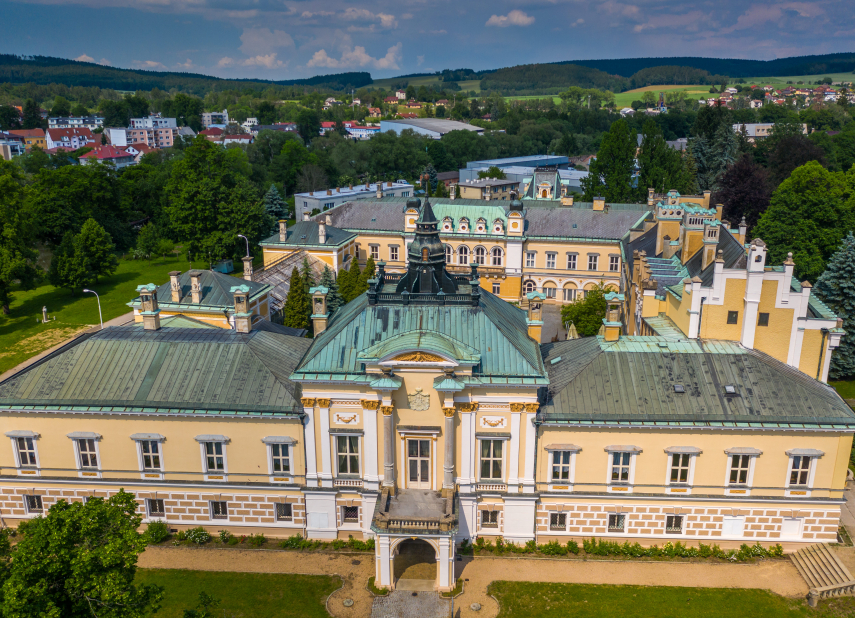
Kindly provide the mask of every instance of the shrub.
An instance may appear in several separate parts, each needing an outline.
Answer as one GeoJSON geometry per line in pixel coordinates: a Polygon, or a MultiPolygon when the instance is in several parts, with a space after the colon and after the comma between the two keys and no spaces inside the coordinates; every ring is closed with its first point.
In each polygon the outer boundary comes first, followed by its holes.
{"type": "Polygon", "coordinates": [[[461,543],[459,547],[458,552],[462,555],[473,555],[473,546],[468,539],[464,539],[461,543]]]}
{"type": "Polygon", "coordinates": [[[525,545],[524,552],[522,553],[536,553],[537,551],[537,546],[535,541],[533,540],[528,540],[525,545]]]}
{"type": "Polygon", "coordinates": [[[577,556],[580,552],[580,548],[578,544],[575,540],[571,540],[567,542],[566,547],[567,551],[577,556]]]}
{"type": "Polygon", "coordinates": [[[498,537],[496,540],[496,553],[499,555],[503,554],[506,548],[505,543],[502,537],[498,537]]]}
{"type": "Polygon", "coordinates": [[[343,549],[347,546],[347,542],[341,539],[336,539],[331,542],[332,549],[337,550],[343,549]]]}
{"type": "Polygon", "coordinates": [[[551,541],[544,545],[541,545],[539,549],[545,555],[553,556],[557,556],[566,555],[567,549],[556,541],[551,541]]]}
{"type": "Polygon", "coordinates": [[[230,535],[227,542],[231,547],[240,543],[240,539],[239,538],[232,535],[230,535]]]}
{"type": "Polygon", "coordinates": [[[373,551],[375,547],[375,542],[373,538],[366,541],[362,541],[354,539],[351,534],[346,544],[348,549],[358,551],[373,551]]]}
{"type": "Polygon", "coordinates": [[[247,543],[252,547],[256,548],[260,548],[267,540],[263,534],[258,534],[256,535],[250,535],[247,539],[247,543]]]}
{"type": "Polygon", "coordinates": [[[231,532],[227,530],[220,530],[218,534],[220,542],[224,544],[228,544],[233,536],[231,532]]]}
{"type": "Polygon", "coordinates": [[[211,536],[202,526],[186,531],[185,536],[186,540],[198,545],[201,545],[207,543],[211,540],[211,536]]]}
{"type": "Polygon", "coordinates": [[[145,542],[150,545],[161,543],[169,537],[169,529],[166,523],[162,521],[154,521],[149,523],[145,532],[144,535],[145,542]]]}

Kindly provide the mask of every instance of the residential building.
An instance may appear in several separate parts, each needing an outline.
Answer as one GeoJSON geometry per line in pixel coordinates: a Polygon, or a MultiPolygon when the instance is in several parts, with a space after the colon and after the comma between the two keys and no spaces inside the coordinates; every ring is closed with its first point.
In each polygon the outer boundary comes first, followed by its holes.
{"type": "Polygon", "coordinates": [[[225,133],[224,129],[216,127],[210,127],[199,132],[199,136],[200,135],[204,136],[207,140],[211,141],[220,142],[225,133]]]}
{"type": "Polygon", "coordinates": [[[178,129],[175,125],[175,119],[164,119],[151,117],[147,119],[132,119],[132,126],[126,130],[127,134],[127,144],[136,144],[141,143],[153,148],[169,148],[173,146],[175,141],[178,136],[178,129]],[[134,120],[152,120],[152,126],[145,126],[146,123],[134,123],[134,120]]]}
{"type": "Polygon", "coordinates": [[[79,158],[81,166],[97,162],[112,164],[115,168],[120,169],[136,163],[135,155],[122,148],[118,148],[111,145],[99,145],[79,158]]]}
{"type": "Polygon", "coordinates": [[[533,172],[534,168],[547,167],[565,170],[570,167],[568,157],[553,155],[533,155],[527,156],[471,161],[467,163],[465,168],[459,170],[460,182],[478,179],[478,173],[486,170],[491,167],[496,167],[504,171],[509,168],[526,168],[530,169],[529,176],[533,172]]]}
{"type": "Polygon", "coordinates": [[[134,163],[139,163],[142,157],[156,149],[150,147],[144,144],[136,144],[134,145],[120,146],[119,148],[130,154],[134,157],[134,163]]]}
{"type": "Polygon", "coordinates": [[[23,155],[26,151],[24,138],[9,132],[0,131],[0,157],[4,160],[10,161],[13,157],[23,155]]]}
{"type": "Polygon", "coordinates": [[[248,118],[240,125],[246,133],[252,132],[253,127],[257,126],[258,122],[257,118],[248,118]]]}
{"type": "Polygon", "coordinates": [[[297,132],[297,125],[294,123],[278,123],[271,125],[256,125],[252,126],[250,131],[253,135],[257,135],[260,131],[268,130],[288,132],[297,132]]]}
{"type": "Polygon", "coordinates": [[[348,135],[358,139],[368,139],[374,135],[378,134],[380,130],[379,126],[362,126],[354,124],[346,128],[348,135]]]}
{"type": "Polygon", "coordinates": [[[360,185],[351,185],[347,187],[339,187],[295,194],[295,215],[298,221],[309,215],[314,211],[323,212],[348,201],[370,199],[379,197],[400,197],[407,198],[413,195],[414,186],[401,178],[394,182],[390,181],[360,185]]]}
{"type": "Polygon", "coordinates": [[[46,148],[46,142],[44,129],[39,128],[34,129],[19,129],[7,131],[12,135],[16,135],[23,138],[26,152],[29,152],[33,147],[37,147],[43,150],[46,148]]]}
{"type": "MultiPolygon", "coordinates": [[[[770,135],[774,127],[774,123],[738,123],[733,125],[733,130],[738,133],[744,131],[749,142],[753,142],[757,139],[761,139],[770,135]]],[[[801,124],[804,135],[808,133],[807,124],[801,124]]]]}
{"type": "Polygon", "coordinates": [[[288,228],[286,220],[280,220],[278,233],[260,242],[264,252],[264,266],[267,267],[296,252],[300,251],[328,266],[336,273],[343,268],[349,268],[351,260],[357,256],[356,234],[327,224],[327,218],[322,216],[315,220],[303,220],[288,228]]]}
{"type": "Polygon", "coordinates": [[[380,118],[383,114],[381,108],[369,107],[368,111],[371,118],[380,118]]]}
{"type": "Polygon", "coordinates": [[[65,128],[63,129],[47,129],[45,136],[45,142],[47,149],[62,148],[69,150],[74,150],[89,145],[100,144],[100,136],[96,137],[88,128],[65,128]]]}
{"type": "Polygon", "coordinates": [[[402,101],[406,100],[406,91],[404,90],[398,90],[395,92],[395,96],[398,101],[402,101]]]}
{"type": "Polygon", "coordinates": [[[252,143],[253,139],[252,135],[246,134],[237,134],[233,135],[223,135],[221,142],[223,146],[227,146],[232,144],[241,145],[247,145],[252,143]]]}
{"type": "Polygon", "coordinates": [[[103,133],[106,137],[108,143],[117,147],[123,147],[128,146],[128,128],[105,128],[103,133]]]}
{"type": "Polygon", "coordinates": [[[459,130],[465,130],[474,132],[480,135],[484,132],[483,128],[457,121],[433,118],[408,118],[404,119],[402,114],[402,119],[392,120],[381,120],[380,131],[384,133],[391,130],[399,134],[404,130],[410,129],[420,134],[428,136],[434,139],[439,139],[444,135],[452,131],[459,130]]]}
{"type": "Polygon", "coordinates": [[[165,118],[158,116],[153,115],[143,118],[132,118],[130,121],[130,129],[147,129],[170,128],[177,128],[177,122],[175,118],[165,118]]]}
{"type": "Polygon", "coordinates": [[[86,128],[90,130],[94,130],[99,128],[103,128],[104,121],[104,117],[98,116],[91,116],[89,117],[52,117],[48,118],[49,129],[76,128],[86,128]]]}
{"type": "Polygon", "coordinates": [[[457,185],[460,192],[460,197],[465,199],[486,200],[511,200],[518,196],[520,187],[519,181],[511,180],[488,178],[461,182],[457,185]]]}
{"type": "Polygon", "coordinates": [[[207,128],[211,125],[216,124],[227,125],[229,121],[228,109],[225,109],[220,112],[203,112],[201,116],[201,122],[203,126],[207,128]]]}
{"type": "MultiPolygon", "coordinates": [[[[436,590],[452,590],[458,576],[458,544],[482,536],[516,544],[579,541],[594,536],[616,542],[738,545],[784,543],[787,550],[837,541],[855,414],[832,388],[768,355],[730,341],[625,335],[620,331],[622,294],[608,294],[602,336],[543,344],[541,340],[543,294],[532,292],[523,310],[482,288],[478,265],[459,275],[448,270],[438,233],[442,222],[427,203],[417,207],[403,272],[389,273],[381,261],[367,292],[330,315],[326,287],[312,287],[314,340],[251,315],[249,281],[234,280],[221,301],[232,300],[234,329],[220,328],[184,315],[162,317],[161,298],[170,300],[173,288],[139,285],[141,323],[107,328],[82,337],[0,383],[0,416],[9,443],[0,452],[0,513],[9,527],[39,516],[60,499],[83,502],[88,496],[132,492],[145,522],[162,521],[178,531],[197,527],[278,538],[299,535],[309,539],[374,538],[376,585],[395,588],[397,559],[415,547],[431,548],[436,590]]],[[[320,234],[320,223],[297,230],[299,237],[320,234]]]]}

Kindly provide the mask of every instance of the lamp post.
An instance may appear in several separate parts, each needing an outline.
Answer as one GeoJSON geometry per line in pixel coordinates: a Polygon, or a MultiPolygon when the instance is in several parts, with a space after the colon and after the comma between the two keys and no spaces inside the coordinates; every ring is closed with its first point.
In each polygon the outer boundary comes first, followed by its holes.
{"type": "Polygon", "coordinates": [[[249,245],[247,237],[241,234],[239,234],[236,236],[243,238],[246,242],[246,247],[247,251],[246,256],[249,257],[250,257],[249,245]]]}
{"type": "Polygon", "coordinates": [[[103,321],[101,309],[100,304],[100,298],[98,294],[92,290],[87,289],[83,289],[84,294],[85,293],[93,293],[96,297],[98,305],[99,313],[100,329],[103,329],[103,321]]]}

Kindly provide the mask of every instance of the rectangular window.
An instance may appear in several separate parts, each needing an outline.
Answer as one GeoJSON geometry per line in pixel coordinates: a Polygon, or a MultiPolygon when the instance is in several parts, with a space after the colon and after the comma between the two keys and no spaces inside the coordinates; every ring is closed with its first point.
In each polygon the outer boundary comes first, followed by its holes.
{"type": "Polygon", "coordinates": [[[670,483],[675,484],[684,484],[688,483],[690,460],[690,454],[672,454],[670,464],[671,468],[670,473],[670,483]]]}
{"type": "Polygon", "coordinates": [[[563,291],[563,300],[571,302],[576,300],[576,295],[577,289],[572,289],[564,288],[563,291]]]}
{"type": "Polygon", "coordinates": [[[492,293],[495,295],[500,295],[501,291],[501,284],[496,282],[495,281],[492,285],[492,293]]]}
{"type": "Polygon", "coordinates": [[[769,323],[769,313],[759,313],[758,318],[758,326],[768,327],[769,323]]]}
{"type": "Polygon", "coordinates": [[[612,459],[610,479],[611,483],[628,483],[629,481],[631,452],[614,452],[612,455],[612,459]]]}
{"type": "Polygon", "coordinates": [[[557,530],[562,531],[566,530],[566,526],[567,516],[565,513],[550,513],[550,530],[557,530]]]}
{"type": "Polygon", "coordinates": [[[526,267],[531,268],[535,267],[536,252],[527,252],[526,255],[526,267]]]}
{"type": "Polygon", "coordinates": [[[343,509],[343,515],[342,513],[343,522],[348,523],[358,523],[359,519],[359,506],[344,506],[343,509]]]}
{"type": "Polygon", "coordinates": [[[625,529],[625,514],[610,514],[608,517],[608,532],[623,532],[625,529]]]}
{"type": "Polygon", "coordinates": [[[77,442],[80,464],[81,468],[97,469],[98,465],[95,443],[95,439],[78,439],[77,442]]]}
{"type": "Polygon", "coordinates": [[[143,440],[139,442],[139,447],[141,452],[143,468],[144,471],[161,471],[161,463],[159,445],[158,441],[150,440],[143,440]]]}
{"type": "Polygon", "coordinates": [[[750,460],[750,456],[746,455],[732,455],[730,465],[729,482],[730,484],[747,485],[748,479],[750,460]]]}
{"type": "Polygon", "coordinates": [[[738,322],[738,316],[739,312],[737,311],[728,311],[727,318],[727,324],[737,324],[738,322]]]}
{"type": "Polygon", "coordinates": [[[598,255],[588,255],[588,271],[594,271],[598,270],[598,255]]]}
{"type": "Polygon", "coordinates": [[[204,442],[205,450],[206,472],[221,472],[225,470],[224,459],[224,451],[222,442],[204,442]]]}
{"type": "Polygon", "coordinates": [[[683,526],[683,517],[675,515],[670,515],[666,517],[666,533],[673,534],[682,534],[683,526]]]}
{"type": "Polygon", "coordinates": [[[503,479],[502,470],[503,457],[502,456],[503,440],[481,440],[481,479],[486,480],[494,480],[499,481],[503,479]]]}
{"type": "Polygon", "coordinates": [[[293,517],[292,504],[288,503],[276,503],[276,521],[292,521],[293,517]]]}
{"type": "Polygon", "coordinates": [[[619,256],[610,256],[609,261],[609,271],[615,272],[619,270],[619,256]]]}
{"type": "Polygon", "coordinates": [[[555,253],[546,253],[546,269],[552,269],[556,268],[557,254],[555,253]]]}
{"type": "Polygon", "coordinates": [[[398,246],[390,246],[390,261],[396,261],[399,259],[398,256],[398,246]]]}
{"type": "Polygon", "coordinates": [[[37,467],[36,459],[35,442],[33,438],[29,437],[18,437],[15,440],[19,461],[20,467],[37,467]]]}
{"type": "Polygon", "coordinates": [[[570,451],[554,451],[552,454],[552,482],[559,481],[569,482],[570,478],[570,465],[572,454],[570,451]]]}
{"type": "Polygon", "coordinates": [[[336,436],[338,469],[338,475],[359,475],[359,459],[358,436],[336,436]]]}
{"type": "Polygon", "coordinates": [[[146,499],[147,509],[149,517],[165,517],[165,508],[163,499],[146,499]]]}
{"type": "Polygon", "coordinates": [[[271,444],[271,451],[272,469],[274,473],[290,473],[290,467],[289,446],[284,444],[271,444]]]}
{"type": "Polygon", "coordinates": [[[556,296],[557,288],[553,287],[544,287],[543,289],[547,298],[553,299],[557,297],[556,296]]]}
{"type": "Polygon", "coordinates": [[[792,465],[790,474],[789,485],[792,486],[807,486],[808,484],[811,461],[812,457],[800,456],[794,456],[792,459],[792,465]]]}
{"type": "Polygon", "coordinates": [[[379,245],[370,245],[370,254],[371,258],[375,260],[379,260],[379,245]]]}
{"type": "Polygon", "coordinates": [[[498,510],[481,510],[481,528],[498,528],[498,510]]]}
{"type": "Polygon", "coordinates": [[[223,501],[210,501],[210,515],[211,519],[228,519],[228,511],[227,502],[223,501]]]}
{"type": "Polygon", "coordinates": [[[576,270],[577,266],[577,255],[573,254],[567,254],[567,270],[576,270]]]}
{"type": "Polygon", "coordinates": [[[42,513],[45,511],[43,510],[42,497],[39,495],[25,495],[24,498],[26,510],[29,513],[42,513]]]}
{"type": "Polygon", "coordinates": [[[410,192],[408,191],[403,191],[401,195],[403,197],[408,197],[410,196],[410,192]]]}

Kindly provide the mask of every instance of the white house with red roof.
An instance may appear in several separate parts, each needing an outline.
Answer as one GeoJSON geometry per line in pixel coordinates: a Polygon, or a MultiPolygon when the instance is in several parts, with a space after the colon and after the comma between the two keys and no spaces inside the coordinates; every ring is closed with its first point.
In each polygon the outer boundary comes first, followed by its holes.
{"type": "Polygon", "coordinates": [[[120,169],[136,163],[134,155],[124,149],[110,145],[95,146],[91,151],[83,155],[79,159],[81,165],[87,165],[96,162],[106,163],[114,165],[118,169],[120,169]]]}
{"type": "MultiPolygon", "coordinates": [[[[62,129],[48,129],[45,134],[46,145],[47,149],[62,148],[70,150],[75,150],[88,145],[92,145],[96,143],[96,137],[89,128],[64,128],[62,129]]],[[[98,143],[101,143],[99,138],[98,143]]]]}

